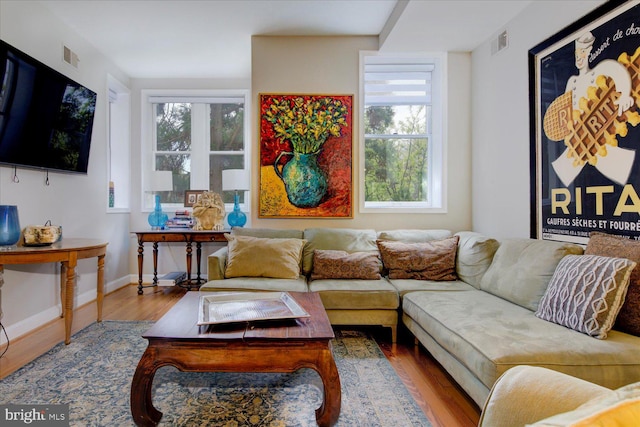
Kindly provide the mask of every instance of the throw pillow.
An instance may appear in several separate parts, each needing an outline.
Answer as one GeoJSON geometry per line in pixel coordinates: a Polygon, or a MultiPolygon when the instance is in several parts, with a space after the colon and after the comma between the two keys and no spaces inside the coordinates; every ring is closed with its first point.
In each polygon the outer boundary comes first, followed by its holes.
{"type": "Polygon", "coordinates": [[[366,279],[373,280],[381,278],[380,272],[382,268],[382,264],[377,253],[373,252],[358,252],[349,254],[348,252],[337,250],[315,250],[313,257],[313,268],[311,276],[311,280],[326,279],[366,279]]]}
{"type": "MultiPolygon", "coordinates": [[[[586,254],[625,258],[640,264],[640,241],[633,240],[621,237],[598,232],[594,232],[590,234],[590,238],[585,251],[586,254]]],[[[613,328],[633,335],[640,336],[640,266],[632,271],[629,285],[624,303],[619,313],[613,328]]]]}
{"type": "Polygon", "coordinates": [[[383,265],[389,272],[389,279],[412,279],[442,281],[457,280],[455,268],[457,248],[459,237],[454,236],[446,239],[419,243],[408,243],[396,241],[388,241],[378,240],[377,244],[381,254],[383,265]]]}
{"type": "Polygon", "coordinates": [[[540,318],[575,330],[600,339],[605,339],[613,324],[623,302],[627,290],[632,269],[636,266],[635,262],[622,258],[615,258],[592,255],[567,255],[559,263],[550,282],[548,287],[540,301],[536,316],[540,318]]]}
{"type": "Polygon", "coordinates": [[[228,241],[228,256],[225,271],[225,278],[240,277],[262,277],[296,279],[300,276],[300,265],[303,248],[306,242],[302,239],[276,238],[263,238],[225,234],[228,241]]]}

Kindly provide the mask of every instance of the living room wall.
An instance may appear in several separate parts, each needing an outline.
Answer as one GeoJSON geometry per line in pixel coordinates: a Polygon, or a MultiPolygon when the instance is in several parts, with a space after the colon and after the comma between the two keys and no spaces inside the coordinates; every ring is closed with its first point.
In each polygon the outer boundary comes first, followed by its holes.
{"type": "MultiPolygon", "coordinates": [[[[14,169],[6,166],[0,167],[0,204],[18,205],[21,226],[43,224],[48,220],[63,227],[63,237],[90,237],[108,241],[105,271],[106,290],[112,290],[127,283],[129,278],[128,243],[129,213],[107,214],[107,72],[127,85],[129,79],[112,63],[64,24],[39,2],[2,2],[0,4],[0,38],[51,67],[95,91],[98,95],[87,176],[49,172],[49,185],[45,185],[46,172],[26,169],[17,169],[18,182],[13,182],[14,169]],[[81,59],[77,70],[62,61],[62,44],[71,48],[81,59]]],[[[1,289],[2,320],[10,340],[60,316],[60,265],[52,264],[6,265],[4,271],[4,284],[1,289]]],[[[96,296],[96,258],[78,261],[75,306],[94,300],[96,296]]]]}
{"type": "Polygon", "coordinates": [[[419,213],[410,214],[390,213],[359,213],[359,192],[361,175],[358,169],[360,159],[358,150],[360,126],[357,117],[359,106],[359,52],[363,50],[378,50],[378,37],[311,37],[253,36],[252,41],[252,102],[257,103],[259,93],[305,93],[354,94],[353,157],[353,219],[272,219],[258,218],[258,143],[257,139],[259,118],[257,106],[252,109],[253,160],[252,165],[252,223],[254,227],[287,228],[303,229],[314,227],[370,228],[377,230],[399,228],[442,228],[456,231],[471,229],[470,154],[470,101],[470,55],[463,53],[449,53],[447,67],[448,114],[447,141],[447,212],[435,214],[419,213]]]}
{"type": "MultiPolygon", "coordinates": [[[[503,28],[508,31],[508,48],[494,55],[491,54],[491,40],[487,41],[472,52],[472,180],[473,184],[472,197],[473,229],[497,237],[530,237],[530,211],[529,130],[528,51],[535,46],[580,18],[604,2],[600,1],[555,1],[551,2],[533,2],[520,14],[503,28]]],[[[504,30],[497,29],[496,34],[504,30]]]]}

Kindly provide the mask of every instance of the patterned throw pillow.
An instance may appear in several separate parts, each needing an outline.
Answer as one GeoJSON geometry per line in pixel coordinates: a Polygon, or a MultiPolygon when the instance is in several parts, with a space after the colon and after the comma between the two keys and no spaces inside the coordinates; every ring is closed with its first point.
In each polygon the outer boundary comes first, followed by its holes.
{"type": "Polygon", "coordinates": [[[382,263],[377,253],[373,252],[357,252],[349,254],[348,252],[337,250],[319,250],[315,249],[313,256],[313,267],[311,275],[311,280],[326,279],[366,279],[375,280],[381,278],[382,263]]]}
{"type": "Polygon", "coordinates": [[[296,279],[300,276],[300,266],[303,248],[307,240],[302,239],[288,238],[263,238],[225,234],[228,244],[228,257],[225,272],[225,278],[240,277],[260,277],[296,279]]]}
{"type": "Polygon", "coordinates": [[[600,339],[605,339],[615,320],[623,301],[627,290],[632,269],[636,266],[635,262],[622,258],[614,258],[591,255],[567,255],[559,263],[545,293],[540,301],[536,316],[540,318],[572,329],[600,339]]]}
{"type": "MultiPolygon", "coordinates": [[[[633,240],[618,236],[609,235],[604,233],[596,232],[590,233],[590,239],[585,250],[585,254],[625,258],[640,264],[640,241],[633,240]]],[[[624,303],[619,313],[613,329],[640,336],[640,267],[636,267],[632,272],[630,282],[624,303]]]]}
{"type": "Polygon", "coordinates": [[[459,237],[454,236],[446,239],[430,241],[421,243],[408,243],[396,241],[388,241],[378,240],[377,244],[381,253],[383,265],[389,272],[389,279],[412,279],[442,281],[457,280],[455,268],[457,248],[459,237]]]}

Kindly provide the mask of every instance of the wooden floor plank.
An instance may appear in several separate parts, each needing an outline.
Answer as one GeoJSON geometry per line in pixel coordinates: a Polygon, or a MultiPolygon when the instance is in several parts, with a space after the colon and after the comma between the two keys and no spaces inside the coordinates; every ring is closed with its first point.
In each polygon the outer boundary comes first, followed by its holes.
{"type": "MultiPolygon", "coordinates": [[[[381,328],[371,328],[372,333],[378,342],[383,352],[418,404],[435,427],[469,427],[476,426],[479,420],[480,410],[424,348],[415,345],[409,333],[399,334],[398,344],[391,344],[388,330],[381,328]]],[[[107,295],[104,300],[103,320],[157,320],[177,302],[187,290],[177,287],[144,288],[144,295],[137,295],[137,284],[132,284],[107,295]]],[[[24,336],[11,341],[8,351],[0,360],[0,380],[36,358],[64,340],[64,319],[57,319],[24,336]]],[[[72,334],[95,322],[97,312],[95,301],[77,308],[74,313],[72,334]]],[[[1,346],[0,353],[5,349],[1,346]]]]}

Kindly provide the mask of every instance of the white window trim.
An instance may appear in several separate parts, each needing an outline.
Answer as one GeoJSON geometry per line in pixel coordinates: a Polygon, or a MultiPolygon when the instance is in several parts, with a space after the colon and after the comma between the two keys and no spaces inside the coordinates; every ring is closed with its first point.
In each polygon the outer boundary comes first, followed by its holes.
{"type": "MultiPolygon", "coordinates": [[[[368,202],[365,208],[365,137],[363,124],[359,128],[359,213],[447,213],[447,74],[447,53],[410,52],[387,54],[390,56],[398,57],[402,56],[411,57],[419,56],[432,58],[436,64],[434,72],[432,85],[433,105],[440,104],[441,108],[433,108],[432,138],[434,143],[429,144],[431,161],[429,181],[431,185],[430,189],[433,201],[439,201],[436,206],[425,206],[426,202],[368,202]]],[[[359,123],[364,124],[364,68],[366,56],[381,55],[387,55],[377,51],[361,51],[359,61],[359,123]]]]}
{"type": "MultiPolygon", "coordinates": [[[[129,187],[131,171],[131,141],[130,137],[131,127],[131,97],[129,88],[111,75],[107,73],[107,90],[108,94],[107,98],[107,139],[108,179],[115,181],[115,185],[114,189],[116,196],[116,203],[114,207],[109,207],[107,202],[107,213],[129,213],[131,210],[131,190],[129,187]],[[117,97],[118,109],[117,111],[118,117],[123,121],[118,123],[119,134],[117,135],[119,143],[114,148],[111,134],[112,130],[113,111],[111,103],[111,91],[117,97]],[[114,166],[114,154],[119,155],[114,166]],[[118,174],[117,178],[111,175],[118,174]]],[[[109,199],[109,190],[107,181],[106,195],[105,200],[109,199]]]]}
{"type": "MultiPolygon", "coordinates": [[[[249,182],[251,182],[251,154],[250,133],[251,99],[249,90],[244,89],[210,90],[148,89],[142,89],[141,94],[141,178],[141,186],[140,199],[142,212],[151,212],[154,207],[154,199],[152,194],[146,190],[149,186],[146,181],[150,172],[154,170],[153,157],[153,145],[155,138],[155,129],[152,118],[154,113],[152,107],[152,102],[160,102],[164,96],[166,101],[177,101],[193,102],[194,98],[198,98],[198,101],[205,102],[212,100],[218,101],[222,98],[227,97],[238,98],[243,96],[245,109],[244,138],[245,144],[244,148],[245,168],[247,170],[249,182]]],[[[239,204],[243,212],[251,212],[251,204],[250,197],[244,196],[244,203],[239,204]]],[[[183,209],[184,205],[164,203],[161,205],[167,209],[183,209]]],[[[225,203],[225,209],[227,213],[233,211],[234,203],[225,203]]],[[[209,150],[206,150],[206,156],[195,156],[192,161],[198,158],[208,161],[209,150]]],[[[201,184],[204,188],[209,186],[208,180],[201,184]]],[[[197,191],[202,188],[192,188],[197,191]]],[[[232,154],[238,154],[235,150],[232,154]]]]}

